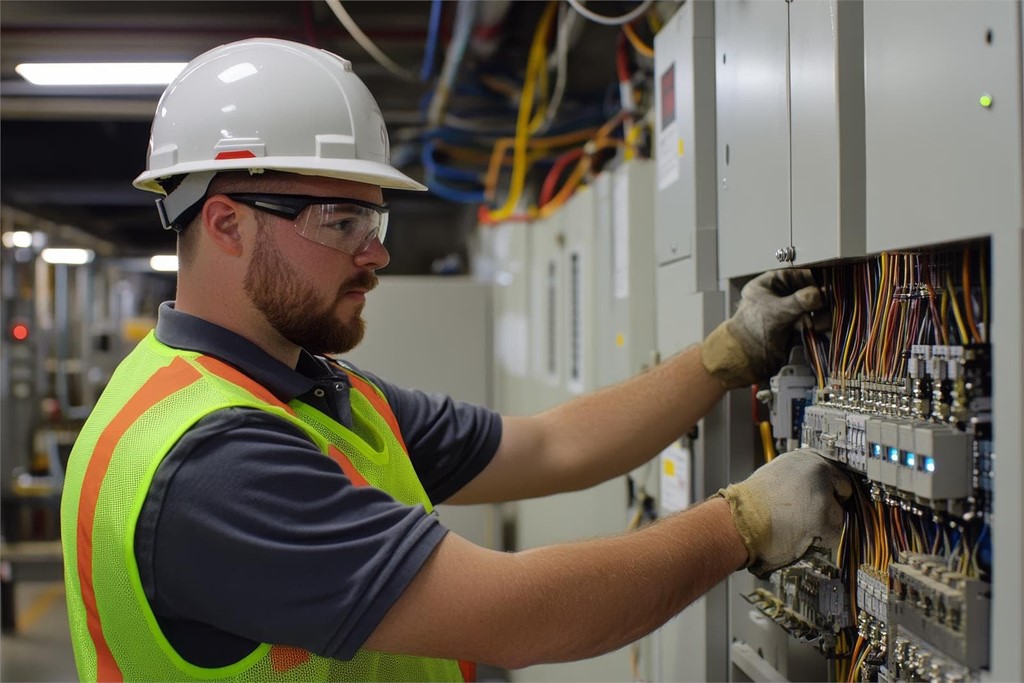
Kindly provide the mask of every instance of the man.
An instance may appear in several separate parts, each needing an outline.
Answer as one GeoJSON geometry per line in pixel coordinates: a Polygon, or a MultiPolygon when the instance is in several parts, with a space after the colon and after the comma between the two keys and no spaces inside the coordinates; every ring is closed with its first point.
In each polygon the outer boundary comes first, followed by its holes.
{"type": "Polygon", "coordinates": [[[253,39],[219,47],[195,59],[165,92],[154,120],[148,166],[135,185],[168,194],[157,202],[165,226],[179,230],[179,281],[175,303],[161,306],[158,327],[119,367],[79,438],[69,464],[62,514],[70,622],[79,674],[86,680],[154,679],[327,680],[459,680],[472,676],[467,661],[514,667],[595,656],[644,636],[740,566],[762,573],[800,558],[811,544],[831,545],[838,536],[850,483],[822,458],[810,452],[787,453],[709,501],[628,535],[509,554],[482,549],[445,530],[431,511],[434,504],[507,501],[585,488],[635,468],[687,430],[732,387],[746,385],[782,364],[793,325],[821,303],[805,272],[764,276],[747,287],[736,315],[702,343],[635,379],[531,417],[500,417],[488,410],[393,386],[380,378],[324,358],[354,347],[362,336],[361,310],[389,256],[382,243],[388,219],[381,188],[424,189],[389,165],[387,134],[375,101],[344,59],[285,40],[253,39]]]}

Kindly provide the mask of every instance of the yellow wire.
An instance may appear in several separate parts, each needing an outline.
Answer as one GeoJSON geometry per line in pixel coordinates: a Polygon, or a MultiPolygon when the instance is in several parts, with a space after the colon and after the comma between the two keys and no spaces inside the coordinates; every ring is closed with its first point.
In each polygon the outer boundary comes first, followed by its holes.
{"type": "Polygon", "coordinates": [[[942,331],[943,344],[948,346],[948,305],[949,297],[948,290],[943,287],[940,302],[940,316],[942,331]]]}
{"type": "Polygon", "coordinates": [[[646,14],[646,18],[649,26],[654,33],[656,34],[662,29],[663,25],[660,15],[657,10],[652,7],[646,14]]]}
{"type": "Polygon", "coordinates": [[[652,48],[644,43],[629,22],[623,25],[623,31],[631,44],[639,53],[649,58],[653,58],[655,54],[653,48],[652,48]]]}
{"type": "Polygon", "coordinates": [[[771,423],[767,421],[763,421],[759,423],[759,428],[764,455],[766,463],[772,461],[776,456],[776,452],[774,447],[771,423]]]}
{"type": "Polygon", "coordinates": [[[963,253],[962,276],[962,287],[964,303],[964,308],[967,325],[971,333],[973,343],[981,343],[981,335],[976,326],[973,313],[973,306],[970,294],[970,271],[969,250],[965,249],[963,253]]]}
{"type": "MultiPolygon", "coordinates": [[[[532,138],[527,141],[529,149],[537,149],[536,154],[527,154],[527,167],[538,159],[547,156],[552,148],[585,142],[589,140],[600,132],[601,128],[588,128],[581,130],[558,135],[539,138],[532,138]]],[[[499,179],[501,168],[506,165],[505,156],[509,149],[514,147],[517,138],[497,138],[489,158],[489,164],[485,180],[485,197],[492,198],[499,179]]]]}
{"type": "Polygon", "coordinates": [[[987,278],[986,271],[987,265],[985,257],[985,248],[979,249],[979,262],[980,280],[982,295],[982,313],[983,333],[984,337],[982,341],[986,341],[988,336],[988,301],[987,278]]]}
{"type": "Polygon", "coordinates": [[[497,221],[506,219],[514,213],[523,191],[527,172],[526,156],[527,144],[531,131],[531,110],[533,105],[535,85],[541,70],[546,70],[546,42],[549,29],[557,8],[557,0],[552,0],[546,8],[541,18],[530,49],[525,80],[520,102],[516,125],[516,131],[513,156],[514,160],[511,186],[505,204],[499,209],[490,213],[490,219],[497,221]]]}
{"type": "Polygon", "coordinates": [[[873,370],[874,360],[874,348],[877,343],[877,333],[881,318],[881,304],[883,287],[887,277],[887,254],[883,253],[880,257],[881,274],[875,300],[874,313],[871,329],[869,333],[868,342],[862,352],[865,364],[865,369],[870,375],[873,370]]]}
{"type": "Polygon", "coordinates": [[[853,311],[851,323],[847,332],[840,363],[839,375],[844,378],[847,378],[847,359],[851,341],[857,328],[857,324],[859,317],[859,292],[853,291],[853,311]]]}
{"type": "Polygon", "coordinates": [[[961,336],[961,343],[966,344],[970,343],[970,338],[961,315],[951,276],[948,272],[946,278],[946,284],[953,310],[956,323],[961,336]]]}

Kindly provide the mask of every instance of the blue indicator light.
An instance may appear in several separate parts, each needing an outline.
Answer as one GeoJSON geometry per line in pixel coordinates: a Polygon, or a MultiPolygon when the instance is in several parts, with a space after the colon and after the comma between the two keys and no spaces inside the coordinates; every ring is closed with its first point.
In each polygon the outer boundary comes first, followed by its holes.
{"type": "Polygon", "coordinates": [[[932,474],[935,470],[935,463],[934,458],[930,457],[923,457],[923,466],[925,471],[932,474]]]}
{"type": "Polygon", "coordinates": [[[882,458],[882,448],[880,444],[874,443],[876,444],[872,444],[872,453],[873,457],[878,458],[882,458]]]}
{"type": "Polygon", "coordinates": [[[916,454],[912,452],[905,452],[905,465],[911,468],[914,468],[916,463],[916,454]]]}
{"type": "Polygon", "coordinates": [[[899,452],[897,448],[890,447],[888,450],[888,457],[891,462],[899,462],[899,452]]]}

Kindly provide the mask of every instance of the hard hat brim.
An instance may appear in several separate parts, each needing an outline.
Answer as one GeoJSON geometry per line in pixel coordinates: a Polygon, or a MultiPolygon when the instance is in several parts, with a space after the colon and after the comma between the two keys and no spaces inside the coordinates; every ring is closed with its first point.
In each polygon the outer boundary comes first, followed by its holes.
{"type": "Polygon", "coordinates": [[[308,157],[260,157],[209,161],[201,161],[181,163],[155,171],[148,171],[141,174],[133,181],[133,186],[142,190],[166,194],[159,181],[171,177],[206,171],[222,172],[241,170],[261,171],[271,170],[302,175],[334,178],[364,183],[390,189],[426,191],[427,187],[388,165],[372,161],[345,159],[332,163],[331,159],[323,159],[312,165],[308,157]]]}

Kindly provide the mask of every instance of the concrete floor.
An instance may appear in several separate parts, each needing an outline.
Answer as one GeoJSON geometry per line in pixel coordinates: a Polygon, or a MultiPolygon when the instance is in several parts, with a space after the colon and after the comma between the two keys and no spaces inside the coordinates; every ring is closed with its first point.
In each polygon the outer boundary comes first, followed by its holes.
{"type": "Polygon", "coordinates": [[[18,627],[13,633],[3,633],[0,639],[0,680],[5,683],[26,682],[65,682],[78,680],[68,628],[64,588],[63,583],[18,582],[15,589],[15,601],[18,627]]]}

